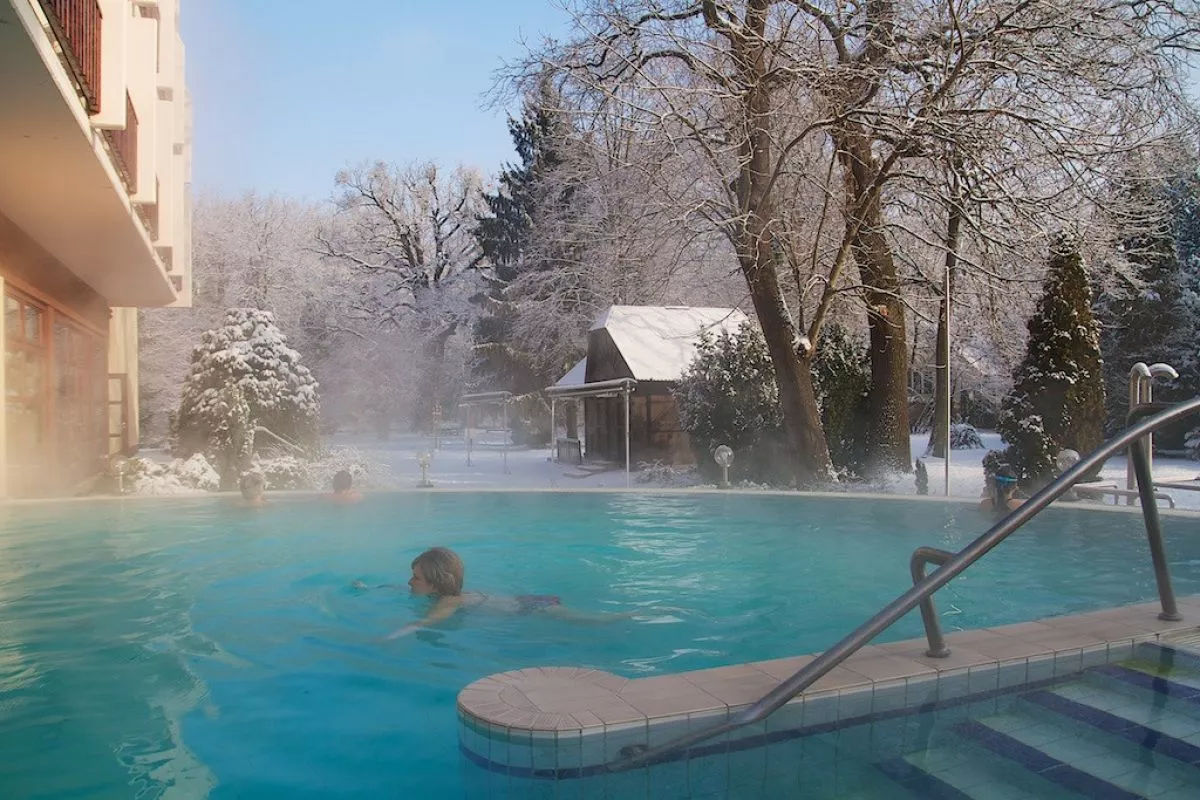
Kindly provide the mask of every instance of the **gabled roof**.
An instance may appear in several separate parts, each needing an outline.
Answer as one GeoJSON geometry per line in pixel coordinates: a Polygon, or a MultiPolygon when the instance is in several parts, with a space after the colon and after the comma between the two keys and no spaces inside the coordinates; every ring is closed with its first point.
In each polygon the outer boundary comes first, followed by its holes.
{"type": "Polygon", "coordinates": [[[564,375],[554,384],[554,387],[560,387],[579,386],[584,385],[587,359],[586,356],[578,362],[564,375]]]}
{"type": "Polygon", "coordinates": [[[707,331],[717,334],[723,331],[735,332],[747,318],[744,312],[731,308],[668,306],[634,306],[614,305],[601,314],[593,324],[591,330],[605,330],[619,350],[630,370],[632,377],[640,381],[678,381],[692,361],[701,333],[707,331]]]}

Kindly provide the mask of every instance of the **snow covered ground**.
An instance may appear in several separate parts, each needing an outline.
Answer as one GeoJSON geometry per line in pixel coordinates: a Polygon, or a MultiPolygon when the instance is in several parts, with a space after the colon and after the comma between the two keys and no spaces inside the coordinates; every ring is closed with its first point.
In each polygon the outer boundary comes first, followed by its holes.
{"type": "MultiPolygon", "coordinates": [[[[626,484],[624,470],[605,470],[554,463],[549,449],[508,449],[506,460],[501,447],[494,443],[475,447],[467,464],[467,449],[461,438],[442,442],[436,451],[431,438],[409,435],[394,436],[386,441],[366,434],[336,436],[331,443],[335,447],[350,447],[386,467],[397,486],[415,485],[420,476],[418,453],[433,453],[427,474],[435,487],[528,488],[623,488],[626,484]]],[[[949,473],[949,493],[951,497],[979,498],[984,485],[982,459],[988,450],[1003,447],[999,434],[980,432],[987,449],[956,450],[951,453],[949,473]]],[[[1200,476],[1200,462],[1182,459],[1155,458],[1154,466],[1155,481],[1192,481],[1200,476]]],[[[846,488],[854,490],[916,495],[915,479],[911,474],[872,484],[846,488]]],[[[1100,484],[1125,487],[1126,457],[1112,457],[1102,470],[1100,484]]],[[[945,469],[942,459],[926,459],[930,495],[944,495],[945,469]]],[[[669,474],[638,473],[636,466],[629,483],[634,488],[655,488],[674,485],[669,474]]],[[[1200,491],[1166,489],[1178,508],[1200,510],[1200,491]]],[[[929,435],[912,435],[912,457],[922,457],[929,435]]],[[[1113,497],[1105,497],[1103,503],[1113,504],[1113,497]]]]}

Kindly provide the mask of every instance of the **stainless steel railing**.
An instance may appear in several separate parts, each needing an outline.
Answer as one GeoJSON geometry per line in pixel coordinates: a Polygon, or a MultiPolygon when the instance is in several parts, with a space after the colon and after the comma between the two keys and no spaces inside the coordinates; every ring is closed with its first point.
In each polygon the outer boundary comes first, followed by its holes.
{"type": "MultiPolygon", "coordinates": [[[[690,733],[653,747],[638,745],[623,748],[618,758],[605,766],[610,771],[622,771],[655,762],[673,753],[764,719],[840,664],[976,562],[1068,490],[1080,479],[1127,446],[1131,448],[1162,610],[1160,619],[1181,620],[1176,604],[1162,540],[1161,527],[1154,499],[1149,454],[1143,437],[1171,423],[1200,411],[1199,397],[1171,407],[1135,424],[1082,459],[983,534],[952,556],[938,569],[898,597],[845,637],[751,705],[715,726],[690,733]]],[[[1143,407],[1130,412],[1131,419],[1156,409],[1143,407]]],[[[922,615],[927,621],[937,616],[922,615]]]]}

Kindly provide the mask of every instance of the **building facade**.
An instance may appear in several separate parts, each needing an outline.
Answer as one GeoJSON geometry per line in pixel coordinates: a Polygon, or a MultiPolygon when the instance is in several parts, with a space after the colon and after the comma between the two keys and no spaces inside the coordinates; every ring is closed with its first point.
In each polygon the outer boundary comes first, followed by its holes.
{"type": "Polygon", "coordinates": [[[178,24],[179,0],[0,0],[0,289],[4,302],[4,324],[0,329],[5,366],[0,375],[5,402],[0,417],[0,497],[29,497],[71,494],[85,487],[112,453],[131,453],[137,448],[137,308],[191,304],[190,179],[190,105],[184,78],[184,50],[178,24]]]}

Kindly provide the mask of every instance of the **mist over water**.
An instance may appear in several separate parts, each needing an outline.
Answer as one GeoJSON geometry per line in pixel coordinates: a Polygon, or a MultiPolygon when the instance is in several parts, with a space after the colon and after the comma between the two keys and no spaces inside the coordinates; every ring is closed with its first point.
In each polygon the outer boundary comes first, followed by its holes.
{"type": "MultiPolygon", "coordinates": [[[[468,682],[499,671],[537,665],[585,665],[633,677],[800,654],[825,648],[909,585],[908,554],[921,543],[956,550],[991,522],[972,507],[918,501],[736,495],[437,493],[368,496],[359,506],[333,506],[318,499],[278,498],[259,512],[233,508],[225,499],[87,503],[6,508],[0,538],[0,749],[0,797],[127,796],[132,786],[143,796],[290,797],[460,791],[478,776],[457,752],[454,698],[468,682]],[[410,597],[403,585],[413,556],[437,543],[455,548],[467,564],[467,589],[499,595],[558,594],[566,605],[586,612],[637,611],[638,618],[597,626],[474,610],[403,640],[382,641],[384,634],[424,613],[428,601],[410,597]],[[354,581],[401,584],[399,589],[354,590],[354,581]]],[[[937,597],[949,627],[979,627],[1151,598],[1155,589],[1138,517],[1052,508],[937,597]]],[[[1200,544],[1186,536],[1191,519],[1164,519],[1178,592],[1200,592],[1200,544]]],[[[919,618],[910,614],[885,640],[919,636],[919,618]]]]}

